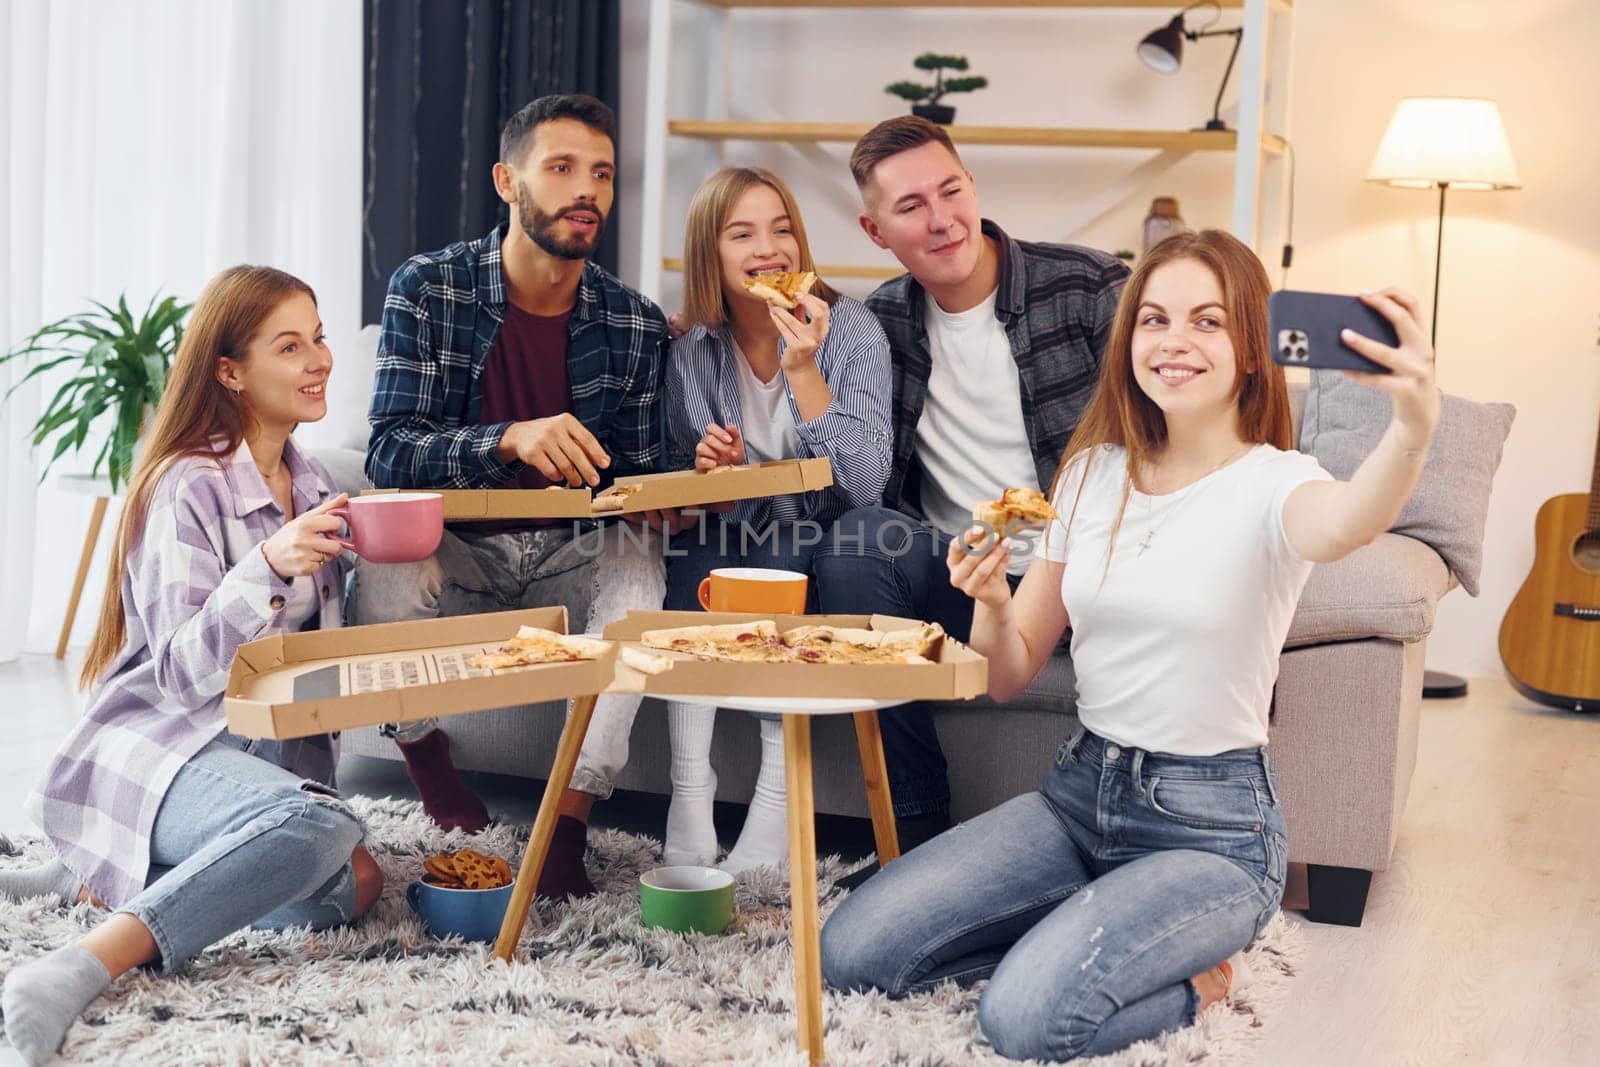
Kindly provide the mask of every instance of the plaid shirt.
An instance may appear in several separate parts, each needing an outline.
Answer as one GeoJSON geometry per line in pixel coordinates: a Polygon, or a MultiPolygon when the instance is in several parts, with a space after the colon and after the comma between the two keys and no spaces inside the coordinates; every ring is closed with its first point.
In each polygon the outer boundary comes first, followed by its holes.
{"type": "MultiPolygon", "coordinates": [[[[389,488],[491,488],[512,481],[524,464],[501,462],[495,451],[510,422],[481,426],[482,371],[502,323],[507,297],[500,252],[504,226],[479,239],[410,258],[392,276],[383,311],[374,393],[369,414],[372,429],[365,472],[374,485],[389,488]]],[[[602,479],[657,470],[663,458],[661,393],[668,341],[665,318],[658,307],[593,263],[585,263],[568,332],[567,362],[571,392],[571,411],[594,435],[613,460],[602,479]]]]}
{"type": "MultiPolygon", "coordinates": [[[[1024,423],[1041,486],[1050,487],[1067,444],[1096,386],[1101,358],[1128,267],[1110,255],[1080,246],[1017,241],[1007,236],[997,225],[985,218],[981,231],[999,243],[1000,265],[995,313],[1005,328],[1019,372],[1024,423]]],[[[907,273],[882,284],[865,301],[884,327],[892,349],[895,441],[891,475],[884,493],[887,506],[920,517],[921,468],[915,457],[916,432],[927,397],[932,364],[925,321],[926,291],[907,273]]]]}
{"type": "MultiPolygon", "coordinates": [[[[851,508],[879,504],[889,471],[891,437],[889,407],[890,381],[888,345],[877,319],[859,302],[842,295],[830,310],[828,333],[814,359],[833,396],[827,409],[811,421],[803,420],[785,381],[786,402],[797,431],[799,454],[790,458],[829,458],[833,470],[834,486],[811,493],[737,502],[723,521],[759,527],[771,521],[808,521],[825,524],[851,508]]],[[[673,345],[666,387],[668,458],[672,470],[693,468],[694,453],[708,423],[745,427],[735,361],[741,360],[727,327],[694,326],[673,345]]]]}
{"type": "MultiPolygon", "coordinates": [[[[231,455],[179,458],[156,483],[141,531],[127,558],[122,593],[127,632],[123,647],[90,696],[86,710],[27,799],[26,811],[52,842],[61,860],[104,902],[118,908],[144,889],[149,866],[150,838],[158,810],[174,777],[186,762],[227,729],[222,699],[234,655],[240,644],[298,628],[319,609],[322,628],[339,626],[348,554],[331,559],[314,575],[284,582],[269,567],[259,545],[284,525],[285,516],[259,473],[245,444],[231,455]]],[[[331,785],[338,754],[336,739],[322,735],[281,743],[277,762],[293,773],[331,785]]],[[[335,494],[331,477],[317,461],[299,451],[291,439],[284,448],[296,513],[304,513],[335,494]]]]}

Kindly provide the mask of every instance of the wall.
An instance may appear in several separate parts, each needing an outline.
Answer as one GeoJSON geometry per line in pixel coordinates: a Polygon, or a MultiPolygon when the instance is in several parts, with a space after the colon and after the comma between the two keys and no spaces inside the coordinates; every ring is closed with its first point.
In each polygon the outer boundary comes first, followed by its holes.
{"type": "MultiPolygon", "coordinates": [[[[26,209],[42,218],[45,233],[57,235],[38,264],[41,322],[81,310],[87,297],[111,300],[123,290],[136,308],[157,290],[193,298],[208,277],[235,262],[264,262],[292,271],[315,287],[335,358],[359,328],[362,116],[362,10],[359,0],[294,0],[270,5],[173,0],[153,7],[59,2],[50,9],[49,57],[38,88],[49,132],[44,194],[26,209]]],[[[26,650],[53,651],[92,507],[92,497],[62,492],[53,475],[87,469],[96,448],[80,460],[64,459],[41,488],[36,501],[35,569],[26,650]]],[[[119,510],[111,505],[74,629],[74,644],[86,643],[93,629],[104,581],[105,558],[119,510]]],[[[366,403],[370,380],[353,400],[335,371],[329,403],[366,403]]],[[[43,397],[52,395],[57,379],[46,379],[43,397]]],[[[34,105],[19,95],[14,109],[34,105]]]]}
{"type": "MultiPolygon", "coordinates": [[[[1500,674],[1496,637],[1500,618],[1532,562],[1532,516],[1546,496],[1587,491],[1600,405],[1600,203],[1591,192],[1600,173],[1600,146],[1589,136],[1600,76],[1588,53],[1600,36],[1600,5],[1586,0],[1521,0],[1513,5],[1475,0],[1296,0],[1290,133],[1298,158],[1294,287],[1343,291],[1394,283],[1430,299],[1437,195],[1365,184],[1362,178],[1396,101],[1406,95],[1476,95],[1498,100],[1525,185],[1520,192],[1454,194],[1447,217],[1438,350],[1442,387],[1471,399],[1512,401],[1519,412],[1496,483],[1488,525],[1481,598],[1454,591],[1443,604],[1428,654],[1431,667],[1473,675],[1500,674]]],[[[737,12],[727,49],[718,48],[717,16],[692,3],[675,6],[672,116],[873,121],[902,111],[881,87],[913,73],[909,58],[924,50],[959,52],[993,83],[985,91],[953,98],[963,123],[1168,128],[1196,125],[1206,117],[1228,52],[1225,40],[1189,44],[1181,73],[1164,79],[1139,64],[1133,45],[1169,13],[1133,10],[1034,11],[820,10],[737,12]],[[718,55],[736,92],[722,114],[718,55]]],[[[988,214],[1017,236],[1079,242],[1113,250],[1137,245],[1140,222],[1153,195],[1175,194],[1190,226],[1228,225],[1231,157],[1205,154],[1176,159],[1136,152],[992,149],[965,152],[988,214]]],[[[856,230],[854,192],[843,164],[849,149],[729,143],[724,150],[672,138],[666,218],[682,219],[696,183],[721,161],[770,165],[795,186],[819,262],[893,263],[856,230]]],[[[624,271],[635,272],[642,133],[626,116],[642,114],[647,4],[625,3],[624,42],[641,58],[625,69],[622,185],[624,271]]],[[[680,300],[680,280],[668,275],[660,297],[670,309],[680,300]]],[[[668,255],[681,250],[681,231],[668,226],[668,255]]],[[[840,286],[860,296],[871,282],[840,286]]],[[[1266,256],[1277,281],[1276,251],[1266,256]]]]}

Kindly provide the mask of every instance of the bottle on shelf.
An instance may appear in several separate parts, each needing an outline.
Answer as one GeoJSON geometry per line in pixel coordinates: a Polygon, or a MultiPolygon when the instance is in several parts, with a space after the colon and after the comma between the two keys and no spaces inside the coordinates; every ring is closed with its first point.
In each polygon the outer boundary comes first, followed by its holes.
{"type": "Polygon", "coordinates": [[[1143,226],[1144,241],[1143,252],[1148,253],[1154,246],[1167,237],[1184,231],[1185,225],[1179,213],[1178,202],[1175,197],[1155,197],[1152,202],[1149,214],[1145,218],[1143,226]]]}

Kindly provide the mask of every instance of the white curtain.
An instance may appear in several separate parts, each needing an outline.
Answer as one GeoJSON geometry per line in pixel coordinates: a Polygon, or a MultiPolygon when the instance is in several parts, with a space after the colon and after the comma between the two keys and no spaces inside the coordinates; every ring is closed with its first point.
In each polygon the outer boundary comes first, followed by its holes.
{"type": "MultiPolygon", "coordinates": [[[[0,342],[8,347],[41,323],[123,294],[139,309],[157,291],[192,299],[209,276],[236,262],[267,263],[293,272],[314,286],[334,350],[359,327],[362,134],[362,8],[360,0],[169,0],[132,4],[110,0],[0,0],[0,141],[7,155],[0,167],[0,342]]],[[[22,436],[61,379],[47,379],[5,408],[0,445],[0,605],[0,661],[16,652],[53,650],[93,502],[38,480],[22,436]]],[[[87,640],[97,610],[116,507],[113,503],[78,615],[74,642],[87,640]]],[[[93,454],[57,465],[56,471],[86,471],[93,454]]]]}

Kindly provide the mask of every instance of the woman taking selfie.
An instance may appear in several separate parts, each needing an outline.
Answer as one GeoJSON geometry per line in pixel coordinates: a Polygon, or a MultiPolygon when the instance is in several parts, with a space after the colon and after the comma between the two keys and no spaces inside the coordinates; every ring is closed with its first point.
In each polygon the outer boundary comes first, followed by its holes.
{"type": "Polygon", "coordinates": [[[51,840],[58,858],[33,870],[0,872],[0,896],[102,902],[114,913],[83,937],[7,974],[2,995],[6,1037],[29,1064],[49,1061],[78,1015],[122,973],[149,962],[169,973],[213,942],[241,928],[332,927],[362,916],[382,891],[381,871],[361,847],[364,826],[332,790],[338,741],[325,735],[278,743],[249,742],[227,733],[222,695],[237,647],[281,632],[338,626],[346,565],[331,509],[345,502],[320,464],[296,448],[294,426],[326,415],[324,390],[332,365],[313,293],[303,282],[272,268],[239,266],[225,271],[208,284],[194,307],[128,492],[97,630],[79,679],[89,693],[87,709],[28,799],[29,814],[51,840]]]}
{"type": "Polygon", "coordinates": [[[1068,446],[1052,495],[1057,515],[1014,598],[1006,579],[1007,543],[976,529],[950,548],[951,582],[976,600],[971,646],[988,657],[991,694],[1003,702],[1033,679],[1070,626],[1080,729],[1060,747],[1042,787],[954,828],[885,868],[834,912],[821,935],[824,975],[835,987],[903,994],[947,980],[991,979],[978,1008],[980,1027],[998,1052],[1009,1057],[1060,1060],[1106,1054],[1192,1023],[1199,1011],[1226,995],[1232,972],[1227,960],[1256,938],[1280,906],[1286,868],[1286,829],[1267,752],[1270,701],[1284,639],[1312,564],[1340,559],[1389,528],[1416,485],[1440,411],[1431,350],[1413,297],[1390,289],[1361,297],[1395,326],[1398,348],[1344,332],[1345,344],[1394,372],[1354,376],[1390,394],[1394,420],[1349,483],[1332,480],[1313,459],[1291,450],[1291,416],[1284,374],[1269,358],[1266,273],[1250,249],[1225,232],[1207,231],[1167,238],[1142,260],[1122,293],[1095,397],[1068,446]]]}
{"type": "MultiPolygon", "coordinates": [[[[666,607],[671,610],[698,610],[698,584],[714,568],[746,566],[808,573],[811,555],[832,521],[849,509],[879,503],[889,472],[891,443],[889,344],[873,313],[819,281],[789,309],[769,302],[746,286],[770,271],[811,272],[815,270],[798,207],[786,186],[772,173],[756,168],[724,168],[701,185],[691,205],[686,231],[684,334],[672,346],[666,390],[668,469],[699,468],[821,456],[831,461],[834,483],[829,489],[736,504],[673,538],[668,559],[666,607]]],[[[667,864],[710,864],[718,853],[711,808],[717,786],[710,755],[715,708],[670,701],[673,794],[667,822],[665,857],[667,864]]],[[[761,720],[762,756],[755,792],[743,830],[723,867],[732,872],[783,861],[788,853],[781,723],[773,717],[761,720]]]]}

